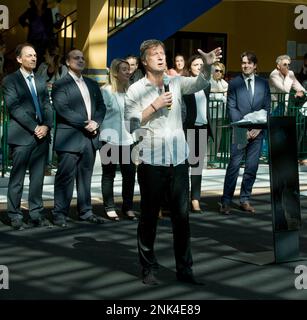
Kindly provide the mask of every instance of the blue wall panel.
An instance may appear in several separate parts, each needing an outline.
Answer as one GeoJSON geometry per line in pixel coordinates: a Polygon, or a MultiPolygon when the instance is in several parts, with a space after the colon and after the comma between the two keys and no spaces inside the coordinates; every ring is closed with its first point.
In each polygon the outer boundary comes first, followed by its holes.
{"type": "Polygon", "coordinates": [[[113,58],[123,57],[130,53],[139,55],[139,49],[140,45],[144,40],[151,39],[158,39],[163,41],[188,24],[217,4],[221,2],[221,0],[166,0],[147,12],[138,19],[120,31],[116,33],[108,39],[108,55],[107,60],[109,65],[113,58]]]}

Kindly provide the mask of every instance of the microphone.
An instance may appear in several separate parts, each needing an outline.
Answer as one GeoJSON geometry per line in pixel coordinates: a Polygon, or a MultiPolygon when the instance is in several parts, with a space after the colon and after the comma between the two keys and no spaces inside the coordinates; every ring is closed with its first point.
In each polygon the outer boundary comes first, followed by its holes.
{"type": "MultiPolygon", "coordinates": [[[[163,83],[165,92],[169,92],[170,91],[169,88],[170,78],[166,75],[164,73],[163,78],[163,83]]],[[[171,105],[166,108],[169,110],[171,110],[172,105],[171,107],[171,105]]]]}

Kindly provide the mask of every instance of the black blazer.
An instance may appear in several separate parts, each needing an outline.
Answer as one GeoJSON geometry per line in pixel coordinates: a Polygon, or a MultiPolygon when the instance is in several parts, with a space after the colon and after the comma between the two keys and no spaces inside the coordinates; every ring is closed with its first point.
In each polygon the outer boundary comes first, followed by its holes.
{"type": "MultiPolygon", "coordinates": [[[[97,134],[93,135],[86,130],[84,128],[88,119],[86,108],[82,95],[74,79],[68,74],[54,83],[52,93],[53,106],[56,112],[56,128],[54,142],[54,148],[56,151],[77,152],[82,152],[86,143],[86,139],[91,139],[93,146],[96,150],[101,147],[101,142],[99,142],[99,130],[97,130],[97,134]]],[[[98,83],[91,79],[83,77],[89,91],[91,100],[91,119],[95,121],[100,125],[104,118],[106,109],[98,83]]]]}
{"type": "MultiPolygon", "coordinates": [[[[19,145],[28,145],[32,143],[37,139],[34,133],[35,127],[39,124],[36,115],[34,102],[28,86],[20,70],[17,71],[7,76],[3,80],[3,90],[5,101],[7,106],[10,119],[8,129],[8,144],[19,145]]],[[[51,128],[53,124],[53,113],[52,108],[49,102],[49,97],[45,82],[40,76],[34,76],[38,98],[41,108],[43,120],[42,124],[51,128]]],[[[46,138],[50,137],[48,134],[46,138]]]]}
{"type": "MultiPolygon", "coordinates": [[[[191,129],[195,127],[195,121],[197,117],[197,110],[196,105],[195,94],[191,94],[189,95],[185,95],[184,94],[183,99],[186,105],[186,118],[183,124],[184,131],[188,130],[186,129],[191,129]]],[[[209,97],[211,86],[212,85],[208,85],[204,91],[207,101],[206,110],[207,108],[207,122],[208,122],[207,126],[208,134],[207,136],[212,138],[213,140],[213,133],[211,127],[210,121],[209,102],[209,97]]]]}

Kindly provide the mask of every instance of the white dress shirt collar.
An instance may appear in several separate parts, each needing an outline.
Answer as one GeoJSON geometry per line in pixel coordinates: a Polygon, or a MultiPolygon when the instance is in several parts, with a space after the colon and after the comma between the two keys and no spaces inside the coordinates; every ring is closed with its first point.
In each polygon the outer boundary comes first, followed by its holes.
{"type": "Polygon", "coordinates": [[[71,70],[67,73],[69,73],[73,79],[77,82],[79,80],[84,80],[82,75],[79,77],[73,72],[71,70]]]}
{"type": "Polygon", "coordinates": [[[25,79],[26,80],[27,80],[29,75],[33,76],[34,78],[34,74],[33,71],[30,73],[25,70],[22,68],[19,69],[21,73],[25,79]]]}
{"type": "Polygon", "coordinates": [[[247,83],[247,80],[250,79],[251,79],[253,83],[255,81],[255,77],[254,73],[252,74],[248,76],[247,76],[243,74],[242,73],[245,82],[247,83]]]}
{"type": "Polygon", "coordinates": [[[86,83],[83,78],[82,75],[79,77],[71,71],[69,71],[69,73],[72,77],[76,83],[80,91],[85,104],[88,117],[88,120],[91,120],[91,102],[90,93],[86,83]]]}
{"type": "MultiPolygon", "coordinates": [[[[30,73],[25,70],[22,68],[21,68],[19,69],[22,75],[23,76],[28,87],[30,92],[31,92],[31,89],[30,84],[28,78],[30,76],[32,76],[35,80],[33,71],[30,73]]],[[[34,89],[34,90],[37,95],[37,91],[35,81],[32,81],[32,82],[34,89]]]]}
{"type": "Polygon", "coordinates": [[[248,89],[248,80],[251,79],[251,82],[250,82],[252,90],[252,94],[254,95],[255,89],[255,77],[254,73],[248,76],[245,76],[243,73],[243,77],[246,85],[247,91],[248,89]]]}

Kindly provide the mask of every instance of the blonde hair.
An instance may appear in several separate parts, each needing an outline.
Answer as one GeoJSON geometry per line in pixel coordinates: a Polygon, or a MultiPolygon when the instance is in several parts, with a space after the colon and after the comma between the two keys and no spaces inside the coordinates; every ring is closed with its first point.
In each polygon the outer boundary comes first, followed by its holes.
{"type": "Polygon", "coordinates": [[[126,64],[130,69],[130,66],[128,62],[126,60],[122,59],[115,59],[113,60],[112,60],[109,71],[109,83],[113,92],[125,92],[128,87],[129,83],[120,83],[117,76],[120,68],[121,63],[122,64],[126,64]]]}
{"type": "Polygon", "coordinates": [[[216,67],[219,67],[222,71],[223,74],[225,74],[225,65],[223,63],[219,62],[216,62],[212,64],[213,70],[215,66],[216,67]]]}

